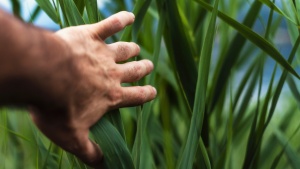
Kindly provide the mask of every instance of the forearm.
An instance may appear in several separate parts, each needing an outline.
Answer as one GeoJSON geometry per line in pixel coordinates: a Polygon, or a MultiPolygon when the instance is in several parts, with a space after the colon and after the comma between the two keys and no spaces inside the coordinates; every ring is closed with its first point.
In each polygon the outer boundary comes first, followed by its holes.
{"type": "Polygon", "coordinates": [[[60,69],[59,65],[66,64],[70,58],[67,58],[65,52],[68,52],[63,43],[56,39],[51,32],[39,29],[31,25],[23,23],[12,16],[0,10],[0,86],[0,104],[8,104],[25,105],[30,104],[37,105],[48,104],[42,99],[41,95],[46,95],[45,98],[51,92],[44,89],[46,83],[51,83],[48,81],[63,80],[61,79],[51,79],[50,74],[60,69]]]}

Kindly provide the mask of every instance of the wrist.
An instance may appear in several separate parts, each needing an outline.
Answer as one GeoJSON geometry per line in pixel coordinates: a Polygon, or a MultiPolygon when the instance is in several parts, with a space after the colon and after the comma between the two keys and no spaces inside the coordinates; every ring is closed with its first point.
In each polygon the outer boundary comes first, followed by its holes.
{"type": "Polygon", "coordinates": [[[47,105],[57,107],[61,106],[57,102],[58,97],[62,101],[62,93],[68,88],[63,84],[68,81],[67,77],[70,76],[71,70],[66,71],[61,69],[71,69],[72,60],[68,46],[60,39],[54,35],[54,33],[39,29],[30,25],[27,25],[18,21],[9,22],[7,29],[3,28],[0,31],[2,44],[4,44],[0,49],[4,55],[0,57],[2,64],[0,63],[2,70],[0,74],[0,104],[27,105],[42,106],[47,105]],[[3,31],[8,31],[8,35],[4,35],[3,31]],[[62,76],[61,72],[64,72],[62,76]]]}

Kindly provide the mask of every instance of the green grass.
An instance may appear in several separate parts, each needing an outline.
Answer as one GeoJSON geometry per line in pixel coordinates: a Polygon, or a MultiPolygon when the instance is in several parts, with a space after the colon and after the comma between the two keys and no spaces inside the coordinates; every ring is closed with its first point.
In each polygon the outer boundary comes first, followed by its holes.
{"type": "MultiPolygon", "coordinates": [[[[151,59],[156,67],[152,74],[139,81],[139,85],[150,84],[157,88],[158,96],[155,100],[135,108],[123,108],[108,115],[97,123],[91,130],[91,136],[103,149],[107,168],[165,169],[184,168],[204,169],[239,168],[299,168],[300,160],[299,129],[300,109],[299,76],[300,56],[299,48],[300,38],[299,33],[300,11],[291,1],[243,0],[214,1],[210,0],[129,0],[125,1],[119,0],[105,4],[105,12],[96,8],[97,0],[36,0],[39,5],[32,12],[32,18],[22,18],[33,23],[39,12],[43,9],[50,18],[62,28],[82,24],[94,23],[121,10],[133,11],[137,16],[134,24],[107,40],[108,44],[117,41],[133,41],[141,45],[141,53],[136,59],[151,59]]],[[[23,111],[10,108],[2,108],[0,115],[0,169],[9,168],[67,168],[81,169],[88,168],[72,155],[63,151],[40,133],[31,121],[28,114],[23,111]]],[[[12,1],[13,11],[20,18],[20,10],[26,6],[18,1],[12,1]]],[[[298,7],[299,2],[295,1],[298,7]]]]}

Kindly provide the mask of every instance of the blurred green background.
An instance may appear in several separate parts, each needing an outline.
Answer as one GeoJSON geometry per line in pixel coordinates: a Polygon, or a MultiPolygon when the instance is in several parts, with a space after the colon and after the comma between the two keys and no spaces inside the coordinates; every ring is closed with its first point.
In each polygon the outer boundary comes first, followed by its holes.
{"type": "MultiPolygon", "coordinates": [[[[108,121],[105,125],[113,129],[114,134],[108,133],[106,143],[98,143],[104,147],[110,139],[126,143],[124,156],[116,150],[118,162],[114,161],[117,165],[111,165],[107,162],[107,168],[131,168],[127,166],[143,169],[206,168],[300,168],[300,146],[299,142],[300,114],[299,107],[300,97],[299,88],[300,56],[299,49],[300,2],[279,0],[228,0],[219,2],[211,0],[112,0],[99,1],[67,0],[36,1],[31,0],[17,1],[1,0],[0,8],[13,13],[26,22],[31,22],[41,27],[54,31],[67,26],[92,23],[103,19],[121,10],[133,11],[137,17],[134,25],[108,39],[107,44],[119,41],[133,41],[141,45],[141,53],[136,59],[151,59],[155,65],[155,71],[137,84],[123,84],[127,85],[137,85],[152,84],[158,89],[158,97],[153,101],[139,107],[119,109],[122,121],[117,121],[119,114],[115,112],[107,117],[108,121]],[[46,1],[52,8],[45,9],[46,1]],[[73,20],[69,15],[74,15],[77,19],[73,20]],[[125,157],[131,159],[124,162],[125,157]]],[[[23,168],[88,168],[73,156],[63,151],[40,133],[31,121],[29,115],[23,110],[12,108],[2,108],[0,115],[0,169],[23,168]]],[[[104,124],[100,122],[93,129],[91,135],[96,141],[105,140],[100,126],[104,124]]],[[[107,161],[115,158],[110,156],[107,161]]]]}

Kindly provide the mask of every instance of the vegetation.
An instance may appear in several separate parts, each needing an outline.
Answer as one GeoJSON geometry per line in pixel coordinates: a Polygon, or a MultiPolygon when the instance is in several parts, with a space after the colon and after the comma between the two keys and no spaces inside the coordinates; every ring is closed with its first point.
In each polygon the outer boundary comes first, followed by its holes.
{"type": "MultiPolygon", "coordinates": [[[[242,168],[300,168],[299,127],[300,111],[299,74],[300,57],[299,45],[300,1],[240,0],[214,1],[208,0],[117,0],[105,3],[105,8],[98,10],[96,0],[35,0],[39,4],[28,21],[34,21],[40,11],[44,10],[53,21],[62,27],[93,23],[121,10],[133,11],[137,17],[135,23],[120,33],[108,39],[107,43],[118,41],[133,41],[141,45],[141,54],[136,59],[146,58],[152,60],[155,66],[154,72],[137,84],[123,84],[127,85],[135,85],[152,84],[158,89],[158,96],[155,100],[140,107],[124,108],[108,114],[91,129],[91,136],[102,148],[105,156],[104,161],[107,168],[165,169],[242,168]]],[[[2,108],[0,115],[0,168],[88,168],[72,155],[63,151],[42,135],[32,123],[28,114],[11,108],[2,108]]],[[[14,13],[21,18],[20,11],[23,5],[18,1],[11,1],[14,13]]]]}

